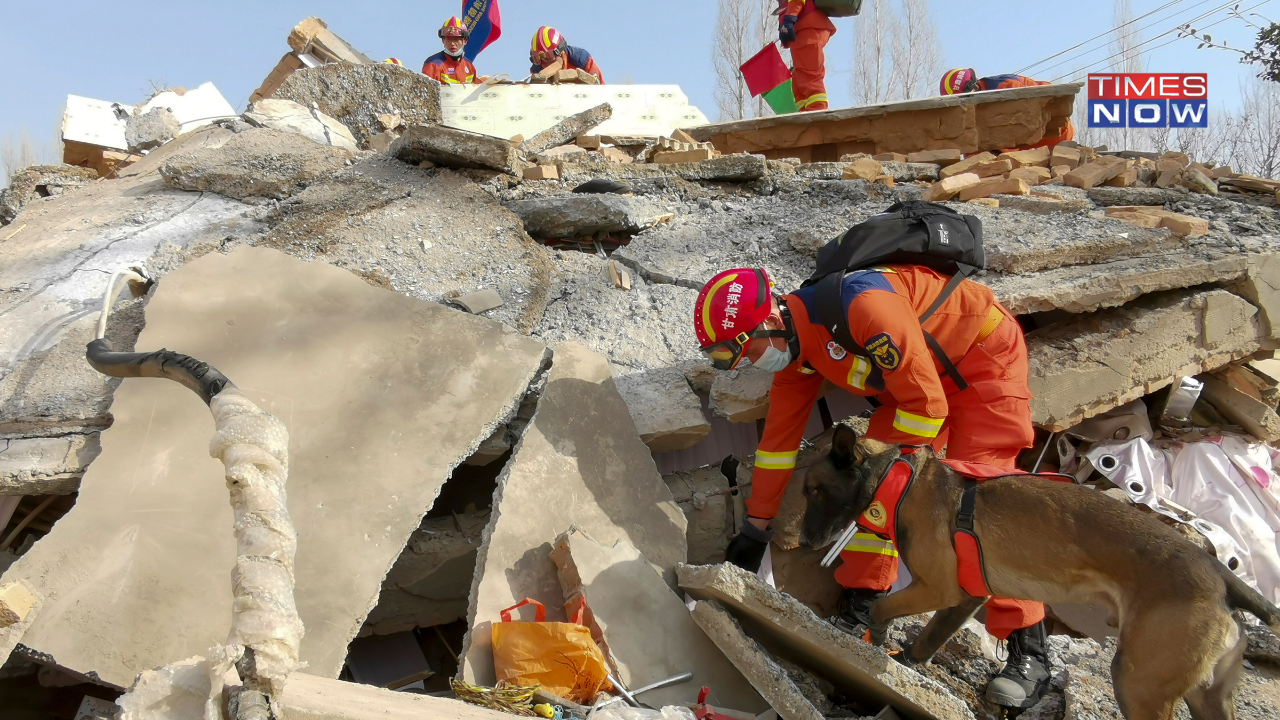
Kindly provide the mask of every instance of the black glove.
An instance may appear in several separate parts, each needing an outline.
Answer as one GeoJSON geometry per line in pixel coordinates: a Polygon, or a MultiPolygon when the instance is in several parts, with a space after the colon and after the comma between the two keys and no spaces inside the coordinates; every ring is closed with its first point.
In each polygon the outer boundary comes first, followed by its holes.
{"type": "Polygon", "coordinates": [[[799,16],[790,15],[786,15],[781,18],[779,33],[779,38],[784,47],[796,41],[795,25],[799,16]]]}
{"type": "Polygon", "coordinates": [[[739,533],[731,541],[727,549],[725,561],[753,573],[758,572],[765,552],[774,535],[773,529],[762,530],[751,523],[749,519],[744,518],[739,533]]]}

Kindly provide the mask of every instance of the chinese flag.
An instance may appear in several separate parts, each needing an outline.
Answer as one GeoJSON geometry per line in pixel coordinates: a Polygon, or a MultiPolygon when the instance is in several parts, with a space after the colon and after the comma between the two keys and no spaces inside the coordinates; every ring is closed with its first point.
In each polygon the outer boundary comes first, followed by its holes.
{"type": "Polygon", "coordinates": [[[499,38],[501,34],[501,19],[498,0],[463,0],[462,20],[470,31],[470,36],[464,49],[464,54],[467,60],[473,60],[480,52],[499,38]]]}
{"type": "Polygon", "coordinates": [[[740,70],[752,96],[758,96],[775,88],[779,85],[791,79],[791,72],[783,60],[776,44],[771,43],[740,66],[740,70]]]}

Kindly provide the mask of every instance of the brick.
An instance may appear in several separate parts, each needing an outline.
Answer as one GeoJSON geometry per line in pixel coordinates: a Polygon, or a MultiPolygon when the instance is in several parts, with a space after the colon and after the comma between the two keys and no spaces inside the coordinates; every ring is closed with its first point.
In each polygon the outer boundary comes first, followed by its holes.
{"type": "Polygon", "coordinates": [[[1011,160],[1014,168],[1027,167],[1047,167],[1050,163],[1051,152],[1049,148],[1043,147],[1026,150],[1002,153],[998,158],[1011,160]]]}
{"type": "Polygon", "coordinates": [[[1134,184],[1137,180],[1138,172],[1136,168],[1129,168],[1118,175],[1104,182],[1103,185],[1115,187],[1128,187],[1134,184]]]}
{"type": "Polygon", "coordinates": [[[1074,168],[1071,166],[1063,164],[1065,165],[1055,165],[1051,167],[1052,177],[1056,178],[1060,178],[1064,176],[1074,168]]]}
{"type": "Polygon", "coordinates": [[[1176,170],[1180,172],[1184,166],[1182,163],[1175,159],[1162,157],[1156,161],[1156,168],[1157,172],[1162,174],[1170,170],[1176,170]]]}
{"type": "Polygon", "coordinates": [[[1099,153],[1095,148],[1088,146],[1078,146],[1077,148],[1081,154],[1081,164],[1086,164],[1095,160],[1099,157],[1099,153]]]}
{"type": "Polygon", "coordinates": [[[896,153],[881,153],[883,154],[874,155],[872,159],[882,162],[908,162],[907,155],[896,153]]]}
{"type": "Polygon", "coordinates": [[[1235,174],[1233,170],[1230,166],[1220,166],[1212,170],[1212,176],[1214,179],[1234,177],[1235,174]]]}
{"type": "Polygon", "coordinates": [[[1209,229],[1209,222],[1203,219],[1171,212],[1161,215],[1160,227],[1168,228],[1174,233],[1188,237],[1192,237],[1206,234],[1209,229]]]}
{"type": "Polygon", "coordinates": [[[934,184],[926,190],[921,199],[928,201],[943,201],[952,199],[961,192],[980,183],[982,179],[973,173],[964,173],[946,178],[934,184]]]}
{"type": "Polygon", "coordinates": [[[675,141],[693,144],[697,144],[699,142],[684,130],[678,129],[672,133],[670,137],[675,141]]]}
{"type": "Polygon", "coordinates": [[[873,180],[877,177],[884,174],[883,167],[880,162],[870,158],[862,158],[846,165],[842,175],[842,179],[854,179],[873,180]]]}
{"type": "Polygon", "coordinates": [[[1018,179],[1007,179],[1002,178],[990,178],[962,191],[959,196],[961,201],[966,201],[977,198],[988,197],[995,194],[1018,195],[1029,195],[1029,188],[1025,181],[1018,179]]]}
{"type": "MultiPolygon", "coordinates": [[[[1142,227],[1151,228],[1155,228],[1160,226],[1161,219],[1157,217],[1137,212],[1130,212],[1118,211],[1116,212],[1108,212],[1106,217],[1142,227]]],[[[1114,208],[1108,208],[1109,211],[1114,208]]]]}
{"type": "Polygon", "coordinates": [[[5,628],[24,621],[36,602],[36,598],[20,582],[15,582],[0,587],[0,628],[5,628]]]}
{"type": "Polygon", "coordinates": [[[1180,167],[1174,167],[1166,170],[1159,175],[1154,184],[1158,188],[1168,188],[1178,183],[1181,178],[1182,171],[1180,167]]]}
{"type": "Polygon", "coordinates": [[[523,178],[527,180],[538,180],[559,179],[559,173],[557,165],[537,165],[531,167],[525,168],[523,172],[523,178]]]}
{"type": "Polygon", "coordinates": [[[982,165],[995,160],[995,156],[989,152],[982,152],[944,167],[940,172],[940,177],[944,179],[954,175],[970,172],[982,165]]]}
{"type": "Polygon", "coordinates": [[[942,150],[936,150],[922,151],[908,154],[906,161],[910,163],[931,163],[940,165],[945,167],[961,161],[964,155],[957,149],[944,149],[942,150]]]}
{"type": "Polygon", "coordinates": [[[1087,163],[1071,171],[1064,176],[1064,182],[1069,186],[1086,189],[1091,188],[1124,172],[1127,168],[1127,164],[1123,159],[1103,157],[1094,162],[1087,163]]]}
{"type": "Polygon", "coordinates": [[[1040,185],[1052,178],[1053,174],[1049,168],[1037,166],[1023,166],[1015,169],[1009,172],[1008,178],[1013,179],[1021,179],[1030,186],[1040,185]]]}
{"type": "Polygon", "coordinates": [[[1191,162],[1190,158],[1187,154],[1170,151],[1163,154],[1159,159],[1167,159],[1175,161],[1179,163],[1179,167],[1184,168],[1188,166],[1191,162]]]}
{"type": "Polygon", "coordinates": [[[583,135],[577,137],[575,141],[578,147],[589,150],[600,150],[602,142],[600,135],[583,135]]]}
{"type": "Polygon", "coordinates": [[[651,162],[657,164],[681,163],[690,162],[699,162],[712,159],[716,151],[704,149],[694,149],[690,150],[665,152],[658,153],[653,156],[651,162]]]}
{"type": "Polygon", "coordinates": [[[996,199],[988,197],[980,197],[978,198],[974,198],[968,201],[969,203],[983,205],[992,208],[1000,208],[1000,201],[996,199]]]}
{"type": "Polygon", "coordinates": [[[1081,163],[1081,154],[1079,150],[1073,147],[1066,147],[1059,145],[1053,149],[1049,162],[1050,166],[1066,165],[1071,169],[1078,167],[1081,163]]]}
{"type": "Polygon", "coordinates": [[[973,170],[980,177],[984,178],[996,176],[1002,176],[1011,171],[1014,167],[1012,162],[1007,159],[999,159],[991,162],[981,164],[973,170]]]}

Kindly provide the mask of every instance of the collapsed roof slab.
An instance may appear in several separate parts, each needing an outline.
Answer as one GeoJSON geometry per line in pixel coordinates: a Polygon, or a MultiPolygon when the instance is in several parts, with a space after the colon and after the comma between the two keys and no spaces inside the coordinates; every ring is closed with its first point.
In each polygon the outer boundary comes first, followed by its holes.
{"type": "Polygon", "coordinates": [[[966,154],[1033,144],[1060,131],[1072,114],[1074,98],[1082,86],[1081,82],[980,92],[803,113],[796,113],[694,127],[685,126],[685,130],[698,141],[711,141],[721,153],[758,152],[770,159],[797,157],[803,162],[832,162],[849,153],[909,153],[927,150],[957,149],[966,154]]]}
{"type": "Polygon", "coordinates": [[[1128,305],[1055,324],[1027,334],[1033,423],[1051,431],[1062,431],[1084,420],[1169,385],[1177,377],[1208,371],[1258,351],[1264,333],[1257,308],[1223,289],[1199,292],[1180,291],[1148,296],[1128,305]]]}
{"type": "Polygon", "coordinates": [[[460,676],[469,682],[490,686],[496,681],[491,640],[492,624],[499,621],[499,612],[527,597],[544,603],[549,621],[564,621],[564,594],[549,554],[555,538],[575,525],[606,546],[625,538],[674,585],[674,568],[686,555],[686,519],[657,471],[650,450],[642,443],[626,406],[615,387],[607,359],[573,342],[556,345],[546,386],[533,417],[498,482],[491,518],[481,547],[472,589],[460,676]]]}
{"type": "MultiPolygon", "coordinates": [[[[382,581],[454,468],[513,413],[544,358],[546,347],[490,321],[370,286],[352,273],[324,263],[306,263],[270,249],[239,247],[227,254],[208,254],[163,277],[150,301],[138,347],[180,349],[228,374],[246,395],[287,425],[290,435],[289,511],[299,534],[295,597],[306,631],[300,654],[308,673],[336,678],[350,643],[376,600],[382,581]]],[[[199,654],[225,642],[230,625],[235,542],[222,465],[207,454],[213,429],[207,408],[177,383],[130,380],[117,389],[111,409],[115,424],[102,435],[103,451],[85,475],[76,507],[5,574],[6,581],[21,580],[42,598],[45,604],[20,642],[63,666],[126,687],[139,672],[199,654]]]]}

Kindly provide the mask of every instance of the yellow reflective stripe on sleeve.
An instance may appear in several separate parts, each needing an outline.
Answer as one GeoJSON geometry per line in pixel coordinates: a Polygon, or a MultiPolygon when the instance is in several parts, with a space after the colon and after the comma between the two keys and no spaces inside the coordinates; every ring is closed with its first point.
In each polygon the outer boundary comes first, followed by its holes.
{"type": "Polygon", "coordinates": [[[912,414],[899,409],[896,412],[893,427],[902,432],[924,438],[936,438],[946,418],[931,418],[912,414]]]}
{"type": "Polygon", "coordinates": [[[781,470],[794,469],[798,452],[798,450],[789,452],[771,452],[758,450],[756,454],[756,460],[755,467],[759,469],[781,470]]]}
{"type": "Polygon", "coordinates": [[[847,379],[848,385],[857,389],[865,389],[865,383],[870,374],[872,367],[870,363],[864,358],[860,356],[854,356],[853,363],[847,379]]]}
{"type": "Polygon", "coordinates": [[[900,556],[892,542],[870,533],[856,533],[843,550],[850,552],[861,552],[896,557],[900,556]]]}
{"type": "Polygon", "coordinates": [[[829,97],[825,94],[816,94],[797,102],[797,108],[803,108],[818,102],[827,102],[829,97]]]}

